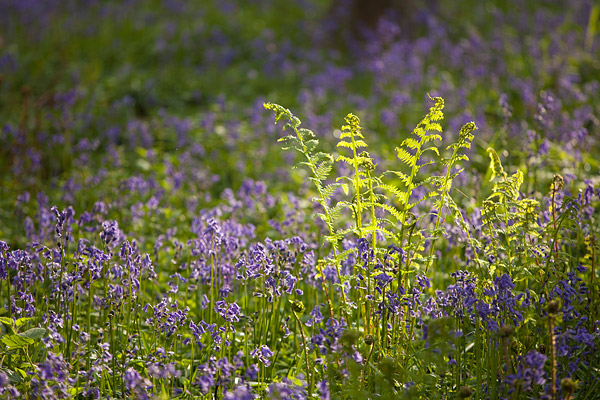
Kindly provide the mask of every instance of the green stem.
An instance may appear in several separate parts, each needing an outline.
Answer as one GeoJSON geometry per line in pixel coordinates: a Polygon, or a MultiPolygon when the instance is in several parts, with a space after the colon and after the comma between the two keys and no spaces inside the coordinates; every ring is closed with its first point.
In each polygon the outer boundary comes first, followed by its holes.
{"type": "Polygon", "coordinates": [[[292,311],[293,314],[299,327],[302,339],[306,365],[306,369],[308,385],[308,398],[312,398],[313,384],[310,371],[310,364],[308,354],[308,349],[304,331],[302,324],[298,316],[295,311],[292,311]]]}
{"type": "Polygon", "coordinates": [[[450,195],[448,190],[452,181],[450,178],[451,170],[454,165],[453,161],[456,157],[458,152],[459,147],[455,147],[451,158],[446,170],[446,174],[443,181],[442,186],[442,192],[439,200],[439,204],[437,210],[437,214],[436,221],[434,229],[434,236],[430,246],[429,257],[426,265],[425,272],[427,275],[428,270],[431,265],[433,261],[433,255],[436,239],[437,241],[437,231],[439,228],[441,222],[442,212],[444,206],[446,202],[446,198],[450,195]]]}
{"type": "Polygon", "coordinates": [[[554,331],[554,315],[550,314],[548,317],[549,324],[548,325],[548,329],[550,338],[551,360],[551,377],[552,385],[551,390],[552,400],[556,400],[556,375],[557,371],[556,364],[556,353],[554,331]]]}

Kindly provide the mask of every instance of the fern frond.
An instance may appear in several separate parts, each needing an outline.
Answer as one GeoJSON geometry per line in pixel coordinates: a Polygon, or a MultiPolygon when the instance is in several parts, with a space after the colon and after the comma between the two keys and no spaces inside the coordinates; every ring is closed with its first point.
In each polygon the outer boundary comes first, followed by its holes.
{"type": "MultiPolygon", "coordinates": [[[[303,139],[302,140],[307,142],[316,137],[313,131],[310,130],[305,128],[299,128],[298,131],[299,136],[303,139]]],[[[300,121],[298,118],[298,122],[300,123],[300,121]]]]}
{"type": "Polygon", "coordinates": [[[394,207],[390,205],[383,203],[376,203],[375,206],[382,209],[386,211],[392,215],[399,221],[400,221],[402,217],[401,212],[394,207]]]}
{"type": "Polygon", "coordinates": [[[376,227],[372,226],[368,226],[364,228],[363,229],[363,233],[365,236],[371,233],[379,232],[383,234],[386,238],[392,238],[396,239],[396,235],[392,233],[392,232],[384,228],[378,226],[376,227]]]}
{"type": "Polygon", "coordinates": [[[503,169],[502,165],[498,156],[498,155],[494,149],[488,146],[487,151],[490,158],[490,168],[492,172],[492,177],[491,175],[490,181],[497,177],[502,177],[506,179],[507,175],[503,169]]]}
{"type": "Polygon", "coordinates": [[[524,179],[523,173],[519,170],[518,170],[510,177],[509,181],[510,183],[510,187],[512,191],[512,197],[511,195],[512,200],[518,200],[520,188],[523,183],[524,179]]]}
{"type": "Polygon", "coordinates": [[[337,147],[343,147],[351,149],[353,149],[355,148],[352,143],[344,141],[339,141],[336,146],[337,147]]]}
{"type": "Polygon", "coordinates": [[[416,165],[417,160],[416,156],[410,153],[404,149],[396,146],[397,158],[408,166],[412,168],[416,165]]]}
{"type": "Polygon", "coordinates": [[[416,202],[414,203],[410,203],[407,205],[407,209],[409,210],[415,206],[428,199],[435,196],[435,192],[433,191],[429,191],[420,199],[416,202]]]}
{"type": "Polygon", "coordinates": [[[414,172],[416,173],[422,168],[426,166],[430,165],[434,163],[434,161],[429,161],[422,164],[416,165],[414,168],[414,172]]]}
{"type": "Polygon", "coordinates": [[[339,155],[336,160],[336,162],[342,161],[352,166],[353,164],[354,166],[353,160],[348,157],[341,155],[339,155]]]}
{"type": "Polygon", "coordinates": [[[325,200],[329,200],[334,193],[341,187],[341,184],[337,183],[332,183],[322,188],[321,192],[322,196],[325,200]]]}
{"type": "Polygon", "coordinates": [[[419,149],[420,147],[419,141],[409,137],[410,138],[406,138],[401,144],[401,146],[406,147],[412,149],[419,149]]]}
{"type": "Polygon", "coordinates": [[[282,137],[278,139],[278,142],[290,141],[293,142],[299,143],[299,142],[296,136],[291,135],[287,135],[287,136],[282,137]]]}
{"type": "Polygon", "coordinates": [[[331,162],[325,161],[319,164],[314,172],[315,178],[322,181],[326,179],[329,175],[331,171],[333,166],[331,162]]]}
{"type": "Polygon", "coordinates": [[[331,217],[333,220],[338,219],[344,209],[347,208],[347,204],[344,202],[339,202],[334,206],[330,208],[329,209],[329,213],[331,217]]]}
{"type": "Polygon", "coordinates": [[[341,260],[345,259],[351,254],[352,254],[356,252],[356,248],[351,248],[349,249],[339,253],[339,259],[341,260]]]}
{"type": "Polygon", "coordinates": [[[335,235],[339,236],[344,237],[349,233],[358,233],[355,227],[349,227],[349,228],[338,230],[335,233],[335,235]]]}
{"type": "Polygon", "coordinates": [[[368,145],[362,140],[355,140],[355,148],[361,148],[368,147],[368,145]]]}
{"type": "MultiPolygon", "coordinates": [[[[435,134],[429,134],[422,137],[421,143],[424,144],[428,143],[432,141],[437,140],[441,141],[442,139],[441,135],[435,134]]],[[[435,124],[436,126],[436,128],[439,127],[439,132],[443,132],[442,131],[441,125],[437,124],[435,124]]],[[[435,130],[438,131],[437,129],[435,130]]]]}
{"type": "MultiPolygon", "coordinates": [[[[407,175],[399,171],[385,171],[383,175],[392,174],[396,175],[405,186],[408,186],[411,182],[411,178],[407,175]]],[[[386,185],[387,190],[392,191],[392,186],[390,185],[386,185]]],[[[392,192],[397,195],[399,195],[394,191],[392,192]]],[[[384,187],[381,184],[380,187],[384,187]]]]}
{"type": "Polygon", "coordinates": [[[431,146],[433,147],[427,147],[429,148],[422,149],[420,153],[422,154],[426,152],[426,151],[430,151],[435,153],[439,156],[440,154],[438,149],[439,148],[431,146]]]}
{"type": "MultiPolygon", "coordinates": [[[[396,187],[392,185],[381,183],[377,186],[382,189],[388,192],[393,194],[397,197],[403,195],[403,192],[401,191],[396,187]]],[[[404,177],[406,177],[405,174],[404,177]]]]}
{"type": "Polygon", "coordinates": [[[275,111],[276,117],[275,123],[279,122],[282,118],[286,118],[292,125],[292,126],[296,127],[300,125],[299,119],[295,118],[289,109],[283,107],[277,104],[271,103],[263,103],[264,108],[270,110],[275,111]]]}
{"type": "Polygon", "coordinates": [[[430,184],[437,187],[443,186],[445,177],[441,176],[433,175],[425,178],[422,182],[424,184],[430,184]]]}
{"type": "Polygon", "coordinates": [[[387,218],[376,218],[376,222],[378,226],[383,226],[387,225],[392,226],[396,226],[396,223],[391,220],[387,218]]]}

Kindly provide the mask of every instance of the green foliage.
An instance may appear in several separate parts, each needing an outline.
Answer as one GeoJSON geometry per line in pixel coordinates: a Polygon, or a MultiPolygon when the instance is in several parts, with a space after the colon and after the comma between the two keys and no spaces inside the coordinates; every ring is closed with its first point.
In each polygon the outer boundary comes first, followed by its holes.
{"type": "Polygon", "coordinates": [[[429,267],[433,261],[433,253],[435,246],[435,242],[440,236],[440,225],[442,218],[444,207],[448,208],[453,215],[456,221],[467,235],[471,246],[477,260],[477,252],[476,247],[470,234],[469,229],[460,210],[450,195],[453,180],[463,171],[463,167],[457,170],[453,170],[459,161],[469,161],[468,156],[460,153],[471,148],[471,143],[474,137],[472,133],[477,127],[473,121],[464,125],[460,130],[458,141],[448,146],[446,150],[453,149],[451,157],[442,159],[441,163],[446,169],[446,173],[444,177],[435,176],[427,178],[426,181],[433,184],[436,189],[432,193],[431,197],[435,199],[433,205],[436,210],[437,215],[434,229],[432,233],[433,240],[430,246],[429,259],[425,272],[427,273],[429,267]]]}
{"type": "Polygon", "coordinates": [[[366,53],[332,42],[348,33],[331,14],[333,1],[153,1],[145,2],[100,2],[83,6],[77,2],[44,2],[30,10],[10,1],[0,18],[0,238],[9,248],[0,257],[0,362],[0,398],[18,397],[7,391],[14,384],[24,397],[88,398],[98,390],[102,398],[210,398],[249,397],[233,392],[245,384],[259,398],[287,398],[292,387],[310,398],[325,397],[325,380],[333,398],[368,399],[541,398],[555,380],[556,398],[594,399],[599,389],[598,292],[598,143],[597,42],[600,7],[561,1],[539,5],[520,1],[460,5],[439,2],[430,36],[407,41],[405,29],[367,41],[366,53]],[[259,106],[265,97],[295,109],[326,133],[353,108],[364,118],[348,114],[341,130],[323,138],[306,129],[288,109],[267,103],[288,134],[276,144],[259,106]],[[531,350],[544,355],[547,384],[508,393],[506,383],[531,350]],[[423,113],[418,93],[446,92],[447,109],[440,97],[414,130],[402,131],[423,113]],[[468,116],[486,128],[474,138],[475,123],[465,124],[458,133],[442,134],[444,113],[454,122],[468,116]],[[280,145],[298,155],[293,175],[282,168],[280,145]],[[75,211],[61,228],[49,206],[75,211]],[[515,287],[503,297],[494,282],[508,274],[515,287]],[[104,242],[105,225],[118,221],[119,240],[104,242]],[[468,271],[477,284],[464,291],[456,271],[468,271]],[[266,361],[251,353],[265,345],[274,353],[266,361]],[[490,158],[491,184],[480,183],[490,158]],[[199,384],[210,375],[214,383],[209,389],[199,384]],[[547,303],[560,305],[545,317],[547,303]],[[127,382],[140,374],[133,389],[127,382]],[[50,363],[57,375],[47,376],[50,363]]]}
{"type": "Polygon", "coordinates": [[[443,99],[439,97],[432,98],[435,102],[434,106],[430,108],[429,113],[421,120],[411,134],[415,137],[410,137],[406,139],[401,143],[400,147],[396,147],[396,154],[398,159],[410,169],[409,173],[397,171],[386,171],[384,174],[390,173],[395,175],[403,185],[404,191],[398,198],[400,205],[401,219],[401,223],[404,224],[407,214],[417,203],[410,204],[409,201],[413,190],[424,183],[417,181],[417,175],[420,169],[434,162],[430,161],[424,163],[420,163],[421,157],[427,152],[432,152],[439,156],[439,151],[437,147],[433,146],[426,147],[427,144],[436,140],[442,140],[441,135],[437,134],[442,132],[441,126],[437,121],[443,120],[443,113],[444,103],[443,99]]]}
{"type": "Polygon", "coordinates": [[[510,176],[505,172],[499,157],[494,149],[488,147],[487,151],[490,158],[490,164],[491,176],[490,181],[494,183],[491,194],[483,202],[483,217],[491,239],[490,243],[484,248],[484,253],[493,255],[495,261],[491,266],[490,273],[493,277],[495,272],[502,273],[506,272],[513,273],[516,279],[524,279],[531,276],[530,263],[524,255],[528,252],[533,240],[540,237],[541,229],[537,222],[537,216],[539,205],[538,200],[525,198],[521,199],[520,188],[524,180],[524,174],[519,170],[510,176]],[[501,253],[507,252],[506,260],[502,261],[501,253]],[[519,264],[523,267],[515,267],[519,264]]]}
{"type": "MultiPolygon", "coordinates": [[[[312,175],[309,179],[315,185],[318,195],[315,199],[324,211],[318,215],[326,224],[329,232],[325,239],[332,244],[334,257],[326,261],[326,265],[334,265],[340,282],[344,282],[339,265],[343,258],[339,248],[339,242],[344,235],[335,229],[335,220],[339,216],[344,203],[339,202],[333,206],[329,206],[333,195],[340,188],[347,193],[348,189],[346,184],[337,182],[325,184],[325,181],[332,169],[333,159],[331,155],[316,150],[318,141],[312,131],[300,127],[301,121],[287,109],[274,103],[265,103],[263,107],[276,112],[276,123],[282,119],[287,120],[282,129],[291,129],[294,133],[278,140],[286,144],[284,150],[295,150],[303,155],[306,161],[301,161],[299,165],[308,167],[312,175]]],[[[346,303],[345,293],[342,289],[342,300],[346,303]]],[[[330,310],[334,306],[330,303],[330,310]]]]}
{"type": "Polygon", "coordinates": [[[0,323],[2,327],[0,331],[0,341],[6,346],[8,350],[15,349],[23,349],[41,339],[46,335],[48,329],[42,328],[32,328],[24,332],[18,332],[18,329],[33,319],[31,318],[21,318],[15,321],[13,319],[5,317],[0,317],[0,323]]]}

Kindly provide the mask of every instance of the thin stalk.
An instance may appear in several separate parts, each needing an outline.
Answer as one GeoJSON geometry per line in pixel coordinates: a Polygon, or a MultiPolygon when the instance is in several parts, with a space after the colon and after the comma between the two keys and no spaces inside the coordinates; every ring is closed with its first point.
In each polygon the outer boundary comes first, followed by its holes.
{"type": "Polygon", "coordinates": [[[509,275],[512,275],[512,252],[513,254],[511,241],[508,230],[509,230],[508,209],[506,200],[506,196],[503,196],[504,217],[505,229],[505,235],[507,243],[508,261],[509,275]]]}
{"type": "Polygon", "coordinates": [[[363,238],[362,229],[362,211],[361,190],[360,192],[361,183],[359,167],[358,160],[359,162],[358,155],[356,149],[356,144],[353,132],[350,136],[352,141],[353,160],[354,174],[354,179],[353,179],[355,194],[355,203],[354,205],[356,229],[357,229],[359,238],[363,238]]]}
{"type": "Polygon", "coordinates": [[[556,353],[554,331],[554,315],[549,313],[548,320],[548,331],[550,339],[551,359],[551,375],[552,385],[551,390],[552,400],[556,400],[556,375],[557,371],[556,360],[556,353]]]}
{"type": "MultiPolygon", "coordinates": [[[[436,239],[437,241],[437,233],[436,233],[440,226],[443,208],[445,203],[445,199],[449,196],[448,188],[449,188],[452,181],[450,178],[451,172],[452,167],[454,166],[454,162],[450,161],[447,167],[446,172],[442,186],[442,192],[440,198],[434,230],[434,236],[430,245],[429,258],[425,270],[426,275],[433,261],[432,257],[433,255],[436,239]]],[[[454,160],[456,158],[459,148],[458,146],[454,148],[452,156],[450,160],[454,160]]]]}
{"type": "Polygon", "coordinates": [[[308,398],[312,398],[313,384],[310,371],[310,364],[308,354],[308,349],[305,335],[303,327],[301,322],[298,316],[295,311],[292,311],[293,314],[299,327],[302,339],[306,365],[306,369],[308,385],[308,398]]]}
{"type": "MultiPolygon", "coordinates": [[[[10,284],[11,286],[10,279],[10,269],[8,266],[8,258],[6,252],[6,251],[3,247],[2,254],[3,252],[3,257],[5,261],[5,264],[7,276],[7,290],[8,298],[7,296],[8,301],[7,308],[6,308],[9,314],[9,316],[12,316],[11,297],[10,284]]],[[[1,291],[0,294],[1,296],[1,291]]]]}
{"type": "MultiPolygon", "coordinates": [[[[250,354],[248,346],[248,315],[245,315],[244,328],[245,332],[244,337],[244,351],[246,358],[246,365],[250,365],[250,359],[249,361],[250,354]]],[[[247,281],[244,281],[244,307],[245,313],[247,312],[248,308],[248,302],[247,285],[247,281]]]]}
{"type": "Polygon", "coordinates": [[[494,232],[492,228],[492,223],[489,217],[488,212],[489,211],[484,211],[485,213],[485,217],[484,217],[486,225],[487,225],[494,253],[494,257],[495,257],[494,263],[496,266],[496,273],[499,274],[497,270],[497,266],[499,262],[498,251],[494,235],[493,236],[494,232]]]}
{"type": "MultiPolygon", "coordinates": [[[[370,195],[369,202],[370,200],[371,218],[371,243],[372,249],[374,253],[375,259],[373,261],[376,265],[377,261],[377,221],[375,213],[375,197],[373,185],[373,180],[371,176],[371,171],[368,168],[367,171],[368,182],[370,195]]],[[[372,296],[371,286],[370,284],[371,280],[368,274],[365,278],[367,279],[367,287],[369,296],[372,296]]],[[[369,313],[369,319],[370,317],[370,303],[369,303],[367,312],[369,313]]],[[[371,333],[368,329],[366,333],[371,333]]]]}
{"type": "Polygon", "coordinates": [[[476,391],[476,398],[480,399],[483,397],[481,392],[483,384],[482,369],[482,365],[481,361],[482,357],[481,351],[482,343],[480,322],[478,313],[476,313],[476,321],[475,346],[476,368],[476,380],[477,384],[476,391]]]}
{"type": "MultiPolygon", "coordinates": [[[[334,221],[327,205],[327,199],[324,194],[322,184],[320,180],[317,180],[318,175],[317,171],[318,167],[311,156],[303,138],[298,129],[298,126],[292,126],[298,140],[301,144],[302,149],[301,152],[306,158],[306,163],[311,171],[316,181],[315,185],[319,194],[319,203],[323,206],[326,223],[329,232],[329,236],[334,236],[335,233],[333,225],[334,221]]],[[[336,272],[340,284],[344,283],[343,282],[341,274],[339,262],[340,262],[339,257],[338,240],[331,244],[334,255],[336,272]]],[[[341,289],[342,301],[345,308],[347,308],[347,300],[343,286],[341,289]]]]}

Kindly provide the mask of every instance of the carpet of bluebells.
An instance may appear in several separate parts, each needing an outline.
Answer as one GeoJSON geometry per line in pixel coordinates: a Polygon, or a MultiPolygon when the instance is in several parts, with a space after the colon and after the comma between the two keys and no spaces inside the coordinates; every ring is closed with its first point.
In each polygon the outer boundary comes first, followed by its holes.
{"type": "Polygon", "coordinates": [[[600,399],[600,52],[600,6],[593,0],[519,1],[414,1],[411,26],[392,12],[385,13],[373,29],[362,29],[347,0],[238,1],[130,0],[123,1],[5,0],[0,1],[0,398],[53,399],[548,399],[600,399]]]}

